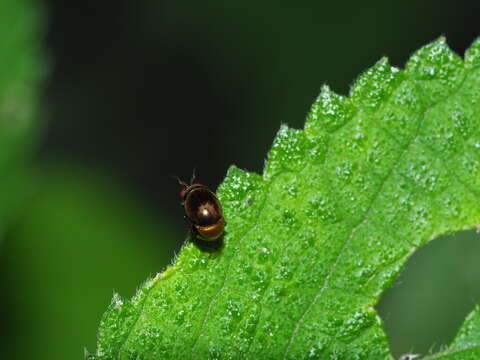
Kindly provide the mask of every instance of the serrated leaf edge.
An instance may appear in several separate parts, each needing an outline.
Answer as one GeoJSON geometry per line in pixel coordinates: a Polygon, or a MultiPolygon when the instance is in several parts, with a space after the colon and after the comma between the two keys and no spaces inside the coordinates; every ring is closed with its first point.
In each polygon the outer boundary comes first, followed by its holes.
{"type": "MultiPolygon", "coordinates": [[[[143,312],[143,307],[147,298],[149,293],[159,284],[161,283],[161,280],[166,280],[172,276],[177,272],[177,261],[182,254],[182,250],[174,259],[172,262],[164,271],[159,273],[154,277],[146,281],[139,289],[140,289],[149,284],[150,288],[142,303],[141,308],[137,315],[137,317],[134,321],[124,341],[119,347],[116,355],[119,356],[123,347],[127,342],[131,333],[135,327],[143,312]]],[[[436,40],[420,48],[412,54],[403,70],[399,69],[398,71],[403,72],[408,78],[407,67],[414,57],[421,51],[429,47],[432,47],[436,45],[445,46],[447,50],[456,56],[459,56],[454,52],[453,52],[446,42],[446,38],[442,36],[436,40]]],[[[354,102],[351,96],[352,94],[350,90],[349,96],[344,96],[331,90],[327,84],[322,87],[322,92],[325,90],[332,94],[348,100],[350,105],[358,111],[368,111],[362,104],[355,101],[354,102]]],[[[470,71],[480,66],[480,64],[476,64],[470,68],[471,61],[475,60],[473,57],[468,58],[469,62],[467,64],[467,56],[471,56],[472,49],[480,44],[480,38],[477,38],[465,53],[462,62],[463,68],[470,71]]],[[[369,71],[373,69],[380,64],[391,66],[388,61],[388,57],[382,57],[374,66],[368,69],[360,75],[350,89],[354,89],[359,80],[369,71]]],[[[432,360],[439,357],[431,357],[441,354],[449,354],[466,350],[472,347],[468,347],[448,352],[448,350],[444,352],[435,354],[430,357],[424,358],[427,360],[432,360]]],[[[250,227],[241,238],[238,245],[239,249],[247,233],[250,233],[258,224],[256,223],[250,227]]],[[[264,176],[259,176],[265,184],[268,189],[275,180],[271,178],[266,180],[264,176]]],[[[212,301],[210,301],[209,306],[198,333],[200,333],[208,317],[208,314],[211,308],[212,301]]],[[[331,134],[336,132],[342,128],[352,120],[356,116],[353,114],[342,126],[329,133],[331,134]]],[[[275,143],[280,132],[290,128],[283,123],[274,139],[275,143]]],[[[218,291],[214,295],[212,299],[217,298],[224,286],[226,282],[224,280],[218,291]]],[[[460,88],[464,81],[461,81],[458,88],[451,92],[449,96],[453,95],[460,88]]],[[[228,274],[228,270],[234,258],[235,251],[232,256],[226,271],[228,274]]],[[[390,89],[390,94],[381,102],[385,102],[394,90],[394,88],[390,89]]],[[[194,350],[199,337],[197,336],[191,351],[194,350]]],[[[288,354],[288,349],[292,341],[290,341],[284,356],[285,359],[288,354]]],[[[354,233],[355,230],[362,221],[355,226],[354,226],[351,233],[354,233]]],[[[377,111],[382,107],[377,105],[373,112],[377,111]]],[[[437,104],[433,104],[425,110],[427,111],[437,104]]],[[[404,78],[396,85],[398,86],[406,79],[404,78]]],[[[307,137],[311,136],[308,132],[304,132],[307,137]]],[[[293,172],[291,171],[284,171],[279,172],[283,173],[293,172]]],[[[264,207],[262,206],[259,211],[259,215],[264,207]]],[[[194,246],[190,244],[186,244],[182,249],[186,246],[194,246]]],[[[325,283],[328,281],[329,275],[327,275],[325,283]]],[[[229,172],[236,166],[231,166],[229,172]]],[[[311,138],[314,139],[319,137],[317,135],[311,138]]],[[[379,193],[381,190],[382,186],[379,186],[379,193]]],[[[415,248],[410,252],[413,253],[415,248]]],[[[265,168],[268,167],[266,163],[265,168]]],[[[244,171],[248,174],[250,172],[244,171]]],[[[339,256],[342,252],[340,250],[339,256]]],[[[368,210],[364,213],[367,214],[368,210]]],[[[324,285],[320,288],[323,289],[324,285]]],[[[305,131],[305,128],[301,129],[305,131]]],[[[404,147],[408,149],[408,146],[404,147]]],[[[245,170],[239,169],[239,170],[243,171],[245,170]]],[[[434,237],[435,239],[438,235],[434,237]]],[[[395,67],[391,67],[396,69],[395,67]]],[[[226,275],[224,279],[226,279],[226,275]]],[[[480,346],[479,342],[478,346],[480,346]]]]}

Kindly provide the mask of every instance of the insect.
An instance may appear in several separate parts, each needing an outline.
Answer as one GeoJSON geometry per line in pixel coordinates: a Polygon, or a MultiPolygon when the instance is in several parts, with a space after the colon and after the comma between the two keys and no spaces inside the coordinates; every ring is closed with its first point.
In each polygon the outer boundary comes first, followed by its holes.
{"type": "Polygon", "coordinates": [[[181,204],[184,208],[185,212],[185,219],[190,223],[192,233],[201,239],[207,241],[212,241],[216,240],[222,236],[226,224],[224,219],[221,205],[215,194],[206,186],[200,183],[194,183],[195,174],[191,178],[190,185],[178,179],[179,183],[184,186],[180,191],[180,196],[182,200],[181,204]]]}

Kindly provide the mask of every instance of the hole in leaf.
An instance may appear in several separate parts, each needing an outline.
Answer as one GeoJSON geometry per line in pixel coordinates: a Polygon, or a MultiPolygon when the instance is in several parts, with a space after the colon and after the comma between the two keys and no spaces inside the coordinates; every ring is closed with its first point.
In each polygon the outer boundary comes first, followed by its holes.
{"type": "Polygon", "coordinates": [[[405,353],[413,353],[426,354],[430,352],[435,352],[451,342],[462,324],[466,316],[480,300],[480,233],[471,230],[440,237],[431,242],[417,251],[408,261],[402,273],[393,286],[384,293],[377,307],[379,314],[384,321],[384,328],[389,340],[392,354],[396,358],[405,353]]]}

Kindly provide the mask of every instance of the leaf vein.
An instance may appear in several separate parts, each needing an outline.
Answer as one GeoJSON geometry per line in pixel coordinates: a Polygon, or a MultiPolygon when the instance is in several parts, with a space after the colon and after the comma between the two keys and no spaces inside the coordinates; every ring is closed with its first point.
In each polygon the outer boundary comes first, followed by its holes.
{"type": "Polygon", "coordinates": [[[385,184],[391,175],[396,166],[403,156],[408,151],[412,144],[416,142],[419,136],[422,124],[426,116],[427,112],[437,105],[458,92],[461,88],[466,78],[466,73],[458,87],[444,99],[440,100],[426,109],[419,120],[415,134],[404,147],[394,163],[393,164],[379,186],[378,189],[372,198],[363,217],[352,229],[347,239],[340,250],[332,267],[327,275],[321,288],[307,307],[305,311],[297,321],[287,344],[283,359],[286,359],[293,343],[295,337],[303,323],[306,316],[311,310],[318,300],[323,294],[327,287],[330,279],[336,268],[344,252],[348,246],[353,236],[359,227],[365,223],[368,219],[369,213],[374,203],[380,194],[385,184]]]}
{"type": "MultiPolygon", "coordinates": [[[[191,350],[192,354],[197,345],[201,335],[203,329],[205,325],[209,315],[212,309],[213,305],[226,285],[230,268],[244,241],[247,235],[258,226],[259,220],[261,215],[265,208],[266,196],[263,200],[262,205],[255,220],[254,225],[248,229],[245,233],[240,239],[237,247],[232,254],[226,269],[222,284],[217,292],[211,298],[200,327],[198,332],[194,337],[194,341],[191,350]]],[[[274,180],[268,185],[271,186],[271,185],[274,180]]],[[[278,173],[281,174],[282,172],[278,173]]]]}
{"type": "MultiPolygon", "coordinates": [[[[294,339],[303,323],[306,316],[310,311],[318,300],[323,294],[334,271],[348,245],[358,228],[368,220],[368,215],[374,203],[380,194],[383,187],[396,166],[392,166],[389,171],[380,184],[378,189],[372,198],[362,220],[359,221],[352,229],[347,239],[344,243],[327,275],[321,288],[307,307],[305,311],[297,321],[294,327],[292,334],[289,339],[284,355],[284,359],[286,359],[294,339]]],[[[410,146],[415,140],[417,136],[417,133],[401,152],[396,162],[398,162],[410,146]]]]}

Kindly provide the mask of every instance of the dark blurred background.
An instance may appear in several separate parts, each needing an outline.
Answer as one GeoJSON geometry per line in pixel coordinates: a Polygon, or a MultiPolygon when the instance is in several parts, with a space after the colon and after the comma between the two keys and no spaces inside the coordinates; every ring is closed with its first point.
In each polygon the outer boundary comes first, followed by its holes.
{"type": "MultiPolygon", "coordinates": [[[[407,1],[334,2],[302,1],[296,5],[270,0],[260,2],[190,1],[73,1],[53,0],[42,2],[47,10],[45,45],[49,55],[50,72],[41,102],[45,120],[35,157],[35,182],[40,190],[16,224],[10,227],[0,255],[1,350],[10,359],[70,359],[83,357],[83,345],[94,351],[97,325],[115,290],[129,298],[140,283],[166,266],[180,247],[186,232],[178,197],[179,186],[171,175],[189,179],[195,166],[200,181],[216,189],[231,164],[261,173],[265,157],[280,123],[302,128],[305,116],[323,83],[345,95],[357,75],[386,55],[394,65],[403,67],[411,52],[444,34],[451,48],[461,55],[480,32],[478,21],[480,3],[469,1],[407,1]]],[[[450,341],[465,315],[480,298],[478,271],[479,237],[473,232],[456,236],[462,241],[440,240],[430,244],[408,267],[401,284],[394,287],[383,300],[380,308],[395,355],[413,351],[423,352],[450,341]],[[447,301],[440,290],[453,294],[447,301]],[[429,275],[419,282],[418,272],[429,275]],[[469,254],[469,267],[461,254],[469,254]],[[447,262],[452,268],[442,272],[447,262]]]]}

